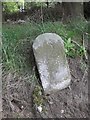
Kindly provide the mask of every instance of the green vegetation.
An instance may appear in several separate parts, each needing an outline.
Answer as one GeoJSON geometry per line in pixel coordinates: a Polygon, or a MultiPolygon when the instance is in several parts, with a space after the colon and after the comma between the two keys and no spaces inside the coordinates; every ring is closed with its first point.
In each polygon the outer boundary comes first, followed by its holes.
{"type": "Polygon", "coordinates": [[[18,0],[18,2],[15,2],[12,0],[14,2],[3,2],[3,11],[8,14],[10,14],[20,11],[20,6],[22,8],[23,7],[25,9],[29,9],[33,7],[33,8],[36,7],[40,7],[41,5],[42,4],[45,8],[46,6],[46,4],[45,3],[37,2],[26,2],[23,0],[18,0]]]}
{"type": "Polygon", "coordinates": [[[40,85],[36,85],[36,86],[33,93],[34,102],[37,106],[38,107],[39,106],[43,106],[44,101],[42,91],[42,89],[40,85]]]}
{"type": "Polygon", "coordinates": [[[7,13],[13,13],[19,11],[18,4],[15,2],[3,2],[3,11],[5,11],[7,13]]]}
{"type": "Polygon", "coordinates": [[[62,37],[64,41],[66,50],[66,54],[71,57],[75,57],[76,55],[80,55],[80,56],[84,55],[85,49],[84,51],[84,46],[82,46],[82,37],[85,32],[88,32],[86,27],[87,23],[86,21],[78,22],[73,22],[66,25],[65,25],[60,22],[46,22],[42,24],[33,23],[15,24],[3,24],[2,33],[3,31],[3,42],[2,49],[3,55],[2,53],[3,63],[3,68],[11,70],[18,70],[16,71],[26,70],[24,71],[28,70],[30,71],[32,65],[31,64],[29,61],[30,59],[31,61],[31,56],[30,58],[31,53],[29,53],[30,46],[31,46],[33,41],[38,35],[43,33],[48,32],[56,33],[62,37]],[[77,42],[82,47],[77,47],[75,43],[72,42],[73,40],[77,42]],[[28,59],[28,62],[27,60],[28,59]]]}

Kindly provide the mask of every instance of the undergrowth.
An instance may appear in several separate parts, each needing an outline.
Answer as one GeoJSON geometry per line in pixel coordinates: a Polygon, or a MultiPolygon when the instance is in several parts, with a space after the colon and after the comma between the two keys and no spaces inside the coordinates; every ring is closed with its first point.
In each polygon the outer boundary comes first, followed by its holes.
{"type": "Polygon", "coordinates": [[[22,70],[27,71],[25,70],[30,70],[32,65],[30,64],[33,64],[28,61],[27,63],[27,56],[29,61],[31,59],[29,51],[30,51],[30,47],[35,38],[40,34],[48,32],[56,33],[61,36],[64,41],[66,55],[71,57],[75,57],[76,55],[80,55],[80,56],[84,55],[85,49],[83,45],[82,44],[82,38],[83,34],[88,32],[87,29],[87,22],[85,21],[78,21],[77,23],[73,22],[66,25],[60,22],[46,22],[42,24],[41,23],[39,24],[31,22],[32,23],[18,24],[3,24],[2,29],[3,38],[2,41],[3,42],[2,49],[2,53],[3,67],[4,69],[20,71],[22,70]],[[77,47],[75,43],[72,42],[73,40],[77,42],[80,46],[81,47],[77,47]]]}

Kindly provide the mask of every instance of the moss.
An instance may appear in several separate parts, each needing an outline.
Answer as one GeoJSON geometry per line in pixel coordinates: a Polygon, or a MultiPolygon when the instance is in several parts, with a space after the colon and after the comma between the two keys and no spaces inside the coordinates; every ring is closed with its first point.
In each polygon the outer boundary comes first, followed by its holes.
{"type": "Polygon", "coordinates": [[[47,113],[47,109],[45,105],[47,101],[48,101],[47,96],[44,95],[42,91],[42,88],[39,84],[37,85],[36,86],[33,93],[33,101],[36,108],[36,111],[37,109],[40,113],[45,114],[47,113]],[[40,112],[40,107],[42,110],[40,112]]]}
{"type": "Polygon", "coordinates": [[[39,84],[37,85],[36,86],[33,93],[33,101],[36,107],[42,106],[42,109],[44,104],[44,99],[42,91],[42,88],[39,84]]]}

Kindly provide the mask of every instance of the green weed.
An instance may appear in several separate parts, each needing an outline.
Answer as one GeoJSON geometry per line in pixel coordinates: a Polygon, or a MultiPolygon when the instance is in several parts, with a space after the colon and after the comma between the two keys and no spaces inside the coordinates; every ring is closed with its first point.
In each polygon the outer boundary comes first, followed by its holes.
{"type": "Polygon", "coordinates": [[[68,56],[73,57],[75,56],[75,45],[71,42],[71,38],[67,38],[69,39],[64,42],[65,44],[65,51],[68,56]]]}
{"type": "Polygon", "coordinates": [[[75,56],[82,56],[86,54],[86,50],[85,47],[83,45],[80,45],[77,43],[76,42],[74,43],[72,41],[71,38],[68,38],[68,40],[64,41],[64,45],[65,45],[65,51],[67,56],[70,56],[70,57],[75,57],[75,56]],[[76,44],[78,44],[78,46],[76,44]],[[76,43],[76,44],[75,43],[76,43]]]}

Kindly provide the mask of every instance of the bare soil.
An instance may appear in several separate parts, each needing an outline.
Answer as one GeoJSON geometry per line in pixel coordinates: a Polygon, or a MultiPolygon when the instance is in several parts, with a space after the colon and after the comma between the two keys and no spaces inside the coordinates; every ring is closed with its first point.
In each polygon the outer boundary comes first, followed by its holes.
{"type": "MultiPolygon", "coordinates": [[[[68,58],[68,61],[70,68],[72,79],[71,83],[69,87],[65,89],[52,94],[45,97],[43,105],[44,106],[44,110],[41,111],[43,112],[38,111],[38,110],[35,106],[33,95],[34,90],[36,85],[33,81],[31,82],[32,77],[31,73],[29,76],[24,74],[23,75],[19,75],[15,72],[16,73],[11,73],[10,70],[7,74],[3,74],[3,89],[2,94],[3,92],[3,99],[2,97],[3,103],[3,118],[88,118],[90,115],[89,111],[88,96],[88,71],[87,67],[83,66],[85,65],[85,62],[83,61],[81,62],[80,58],[68,58]]],[[[43,97],[44,99],[44,95],[43,93],[43,97]]]]}

